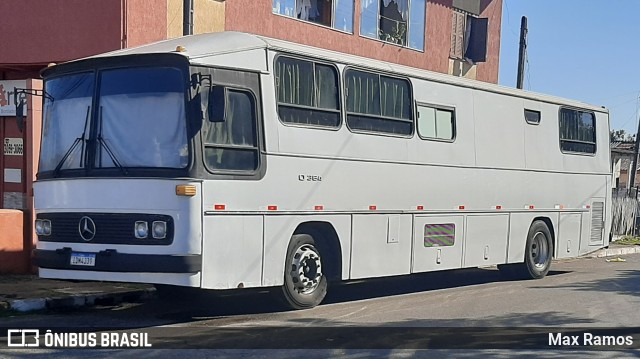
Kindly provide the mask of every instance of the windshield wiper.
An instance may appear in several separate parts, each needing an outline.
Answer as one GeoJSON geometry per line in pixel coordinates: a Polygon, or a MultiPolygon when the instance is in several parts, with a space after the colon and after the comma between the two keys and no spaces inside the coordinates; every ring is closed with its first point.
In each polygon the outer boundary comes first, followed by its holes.
{"type": "MultiPolygon", "coordinates": [[[[120,163],[115,154],[108,145],[106,141],[102,138],[102,122],[103,118],[102,114],[103,110],[102,105],[99,110],[99,118],[98,116],[99,130],[97,140],[100,145],[100,147],[105,149],[110,158],[116,167],[119,168],[124,175],[127,175],[128,173],[127,169],[120,163]]],[[[102,152],[100,152],[100,167],[102,167],[102,152]]]]}
{"type": "Polygon", "coordinates": [[[60,171],[62,167],[79,143],[82,142],[81,154],[80,159],[79,167],[81,167],[84,160],[85,152],[86,133],[88,121],[89,121],[91,106],[88,106],[83,130],[81,137],[76,138],[70,147],[55,168],[53,172],[53,177],[58,177],[60,171]]]}

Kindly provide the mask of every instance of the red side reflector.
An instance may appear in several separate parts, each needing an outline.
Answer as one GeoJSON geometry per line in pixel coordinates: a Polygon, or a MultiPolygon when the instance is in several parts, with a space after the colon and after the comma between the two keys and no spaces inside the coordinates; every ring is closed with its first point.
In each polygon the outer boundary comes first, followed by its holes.
{"type": "Polygon", "coordinates": [[[503,208],[502,207],[501,205],[497,205],[496,207],[495,205],[495,209],[499,210],[503,208]]]}
{"type": "Polygon", "coordinates": [[[372,206],[369,206],[369,210],[376,210],[377,208],[378,207],[374,205],[370,205],[372,206]]]}
{"type": "Polygon", "coordinates": [[[274,211],[278,209],[278,207],[274,205],[271,205],[267,207],[268,210],[273,211],[274,211]]]}
{"type": "Polygon", "coordinates": [[[535,208],[534,205],[529,205],[529,209],[534,209],[535,208]]]}
{"type": "Polygon", "coordinates": [[[420,205],[418,207],[417,205],[417,210],[424,210],[424,206],[420,205]]]}
{"type": "Polygon", "coordinates": [[[462,205],[458,207],[459,210],[463,210],[466,208],[464,207],[466,206],[462,205]]]}
{"type": "Polygon", "coordinates": [[[224,210],[226,209],[226,205],[222,204],[215,204],[214,207],[215,210],[224,210]]]}
{"type": "Polygon", "coordinates": [[[324,208],[325,207],[321,205],[317,205],[313,208],[316,210],[323,210],[324,208]]]}
{"type": "Polygon", "coordinates": [[[592,207],[590,205],[586,205],[586,209],[590,209],[592,207]]]}

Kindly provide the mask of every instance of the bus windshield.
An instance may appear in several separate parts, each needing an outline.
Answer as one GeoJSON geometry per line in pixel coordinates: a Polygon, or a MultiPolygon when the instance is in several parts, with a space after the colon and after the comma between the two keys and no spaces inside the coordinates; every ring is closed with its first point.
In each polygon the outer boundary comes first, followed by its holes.
{"type": "Polygon", "coordinates": [[[40,167],[40,172],[89,168],[93,169],[110,168],[185,168],[188,163],[188,153],[185,104],[185,83],[181,71],[175,68],[161,68],[144,67],[140,68],[113,69],[56,77],[46,82],[45,90],[52,97],[46,101],[40,167]]]}

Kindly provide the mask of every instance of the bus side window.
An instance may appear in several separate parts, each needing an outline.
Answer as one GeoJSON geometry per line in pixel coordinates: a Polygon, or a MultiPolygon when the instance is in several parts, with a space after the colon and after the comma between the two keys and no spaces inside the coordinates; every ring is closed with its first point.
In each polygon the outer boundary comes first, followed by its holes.
{"type": "Polygon", "coordinates": [[[275,76],[279,119],[284,123],[307,126],[333,128],[338,128],[340,124],[340,114],[339,85],[337,69],[333,66],[284,56],[279,56],[276,61],[275,76]]]}
{"type": "Polygon", "coordinates": [[[215,122],[207,121],[207,128],[204,132],[205,159],[207,168],[213,171],[253,171],[257,169],[259,164],[259,156],[257,136],[257,122],[255,108],[255,101],[251,93],[244,91],[227,89],[224,108],[224,119],[215,122]]]}
{"type": "Polygon", "coordinates": [[[455,111],[452,109],[442,108],[417,104],[417,126],[419,136],[424,139],[448,141],[453,141],[455,137],[455,111]]]}
{"type": "Polygon", "coordinates": [[[361,132],[409,136],[413,134],[413,122],[411,114],[412,99],[410,85],[408,80],[386,76],[371,72],[349,69],[345,73],[347,125],[352,132],[361,132]]]}

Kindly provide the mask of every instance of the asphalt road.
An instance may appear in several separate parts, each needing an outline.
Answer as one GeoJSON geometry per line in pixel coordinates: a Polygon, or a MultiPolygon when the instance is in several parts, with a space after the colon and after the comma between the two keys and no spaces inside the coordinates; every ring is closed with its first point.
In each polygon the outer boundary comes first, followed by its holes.
{"type": "MultiPolygon", "coordinates": [[[[151,331],[154,347],[230,348],[215,351],[197,350],[163,352],[180,359],[186,354],[196,357],[211,355],[254,358],[271,357],[300,357],[302,353],[307,358],[334,356],[351,358],[370,357],[413,357],[427,355],[431,357],[471,357],[488,354],[495,357],[526,356],[631,357],[640,356],[637,350],[601,347],[613,351],[591,350],[532,350],[524,344],[526,333],[568,331],[584,332],[596,328],[640,327],[640,255],[628,255],[625,262],[609,262],[603,258],[594,259],[584,258],[554,262],[550,274],[542,280],[505,280],[496,269],[474,269],[361,281],[332,287],[325,303],[314,309],[302,311],[283,311],[271,293],[264,292],[217,295],[200,295],[190,292],[181,293],[179,301],[152,300],[144,303],[131,303],[63,312],[56,312],[2,319],[2,326],[23,327],[121,328],[130,331],[151,331]],[[444,342],[444,350],[424,350],[424,338],[446,332],[446,327],[456,327],[451,332],[461,338],[460,342],[451,341],[451,335],[444,342]],[[499,347],[482,351],[455,350],[469,343],[469,337],[475,337],[475,348],[483,348],[482,341],[501,337],[506,339],[499,347]],[[319,348],[315,350],[248,350],[252,348],[309,348],[319,348]],[[263,327],[278,327],[267,330],[263,327]]],[[[160,349],[70,351],[41,349],[36,352],[54,357],[143,357],[160,354],[160,349]]],[[[10,350],[0,355],[9,358],[20,358],[34,352],[22,350],[10,350]]],[[[640,336],[634,338],[636,347],[640,347],[640,336]]]]}

